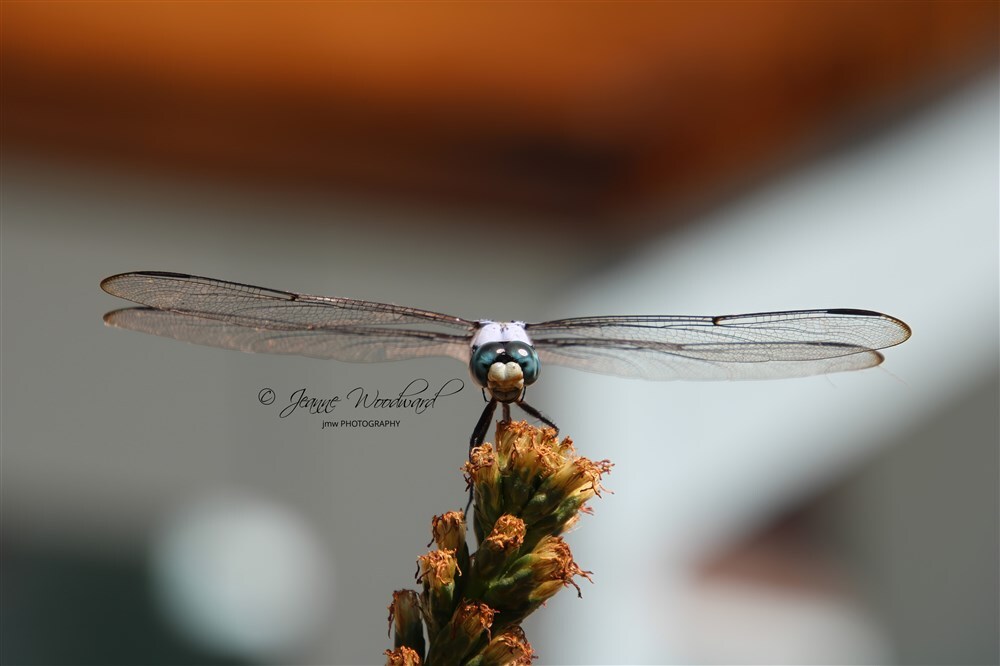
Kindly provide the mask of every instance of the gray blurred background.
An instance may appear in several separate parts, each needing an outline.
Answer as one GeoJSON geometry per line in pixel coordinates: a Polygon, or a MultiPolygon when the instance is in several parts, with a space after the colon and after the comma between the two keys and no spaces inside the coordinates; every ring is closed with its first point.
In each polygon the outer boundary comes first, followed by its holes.
{"type": "Polygon", "coordinates": [[[998,663],[998,182],[996,4],[836,5],[588,5],[556,6],[162,4],[135,6],[88,3],[4,5],[2,205],[2,419],[0,449],[0,657],[3,663],[376,664],[387,646],[385,607],[393,590],[413,586],[414,560],[426,549],[431,515],[465,506],[461,464],[483,401],[461,365],[445,358],[361,366],[218,350],[103,327],[100,316],[125,304],[98,289],[101,278],[131,269],[179,271],[308,293],[399,303],[472,318],[540,320],[595,314],[712,314],[820,307],[872,308],[900,317],[915,331],[879,368],[849,375],[748,383],[647,383],[546,368],[531,397],[589,457],[615,461],[607,494],[568,540],[595,584],[559,595],[524,625],[541,663],[998,663]],[[395,428],[322,429],[316,414],[276,415],[296,389],[322,398],[360,387],[392,397],[417,378],[437,388],[455,377],[466,387],[423,414],[354,410],[355,417],[400,419],[395,428]],[[266,387],[279,397],[270,408],[257,401],[266,387]]]}

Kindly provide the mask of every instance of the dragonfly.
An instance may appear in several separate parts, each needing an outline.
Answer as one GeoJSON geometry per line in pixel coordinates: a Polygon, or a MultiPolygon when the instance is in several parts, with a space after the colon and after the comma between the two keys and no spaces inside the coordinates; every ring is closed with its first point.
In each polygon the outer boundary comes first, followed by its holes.
{"type": "Polygon", "coordinates": [[[287,354],[349,362],[378,362],[430,357],[449,357],[467,364],[473,381],[481,388],[487,404],[470,438],[470,449],[483,442],[498,405],[502,406],[504,422],[510,420],[510,405],[514,403],[531,416],[556,429],[555,423],[524,400],[527,387],[538,380],[543,365],[564,366],[601,374],[651,380],[751,380],[799,377],[864,369],[879,365],[885,360],[879,350],[900,344],[910,337],[910,327],[897,318],[874,311],[849,308],[820,309],[717,316],[642,315],[577,317],[536,323],[517,321],[471,320],[416,308],[349,298],[315,296],[172,272],[142,271],[114,275],[100,282],[105,292],[141,305],[109,312],[103,318],[107,325],[202,345],[256,353],[287,354]]]}

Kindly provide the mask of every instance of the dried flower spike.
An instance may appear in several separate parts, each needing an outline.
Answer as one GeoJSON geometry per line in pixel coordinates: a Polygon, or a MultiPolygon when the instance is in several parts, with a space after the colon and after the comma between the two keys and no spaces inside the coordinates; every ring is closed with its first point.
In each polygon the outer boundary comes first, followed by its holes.
{"type": "Polygon", "coordinates": [[[414,622],[418,608],[427,630],[426,666],[490,666],[531,664],[533,652],[518,624],[563,587],[573,585],[580,592],[576,577],[591,577],[578,566],[561,535],[578,522],[580,513],[589,512],[585,504],[604,490],[600,480],[612,467],[606,459],[597,463],[577,455],[569,437],[559,441],[553,428],[534,428],[524,422],[497,424],[497,447],[487,444],[474,448],[464,468],[466,478],[475,495],[473,526],[479,549],[470,556],[466,538],[466,521],[462,512],[450,512],[433,518],[431,532],[437,549],[419,557],[419,579],[423,585],[423,593],[397,592],[390,611],[395,620],[397,650],[413,648],[406,658],[422,658],[424,642],[414,622]]]}

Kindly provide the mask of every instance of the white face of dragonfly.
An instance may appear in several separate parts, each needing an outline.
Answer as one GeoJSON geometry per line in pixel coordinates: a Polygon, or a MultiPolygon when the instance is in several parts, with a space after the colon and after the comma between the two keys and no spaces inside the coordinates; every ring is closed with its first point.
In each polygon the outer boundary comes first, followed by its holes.
{"type": "Polygon", "coordinates": [[[503,403],[517,402],[521,397],[526,385],[530,385],[538,378],[540,370],[539,360],[531,341],[524,328],[524,322],[503,322],[479,321],[480,328],[471,341],[470,372],[475,382],[489,392],[492,397],[503,403]]]}

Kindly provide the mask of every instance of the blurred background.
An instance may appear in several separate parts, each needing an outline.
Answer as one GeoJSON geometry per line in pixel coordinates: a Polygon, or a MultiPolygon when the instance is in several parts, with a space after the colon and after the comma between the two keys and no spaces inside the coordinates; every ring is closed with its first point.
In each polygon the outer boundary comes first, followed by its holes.
{"type": "Polygon", "coordinates": [[[302,292],[393,302],[474,318],[541,320],[593,314],[711,314],[819,307],[875,308],[906,320],[915,332],[880,368],[849,375],[770,382],[693,384],[632,382],[548,367],[531,397],[589,457],[616,461],[607,494],[569,540],[578,562],[595,575],[582,600],[563,592],[525,624],[541,663],[902,663],[997,664],[998,656],[998,182],[997,4],[993,2],[704,4],[192,3],[2,3],[2,440],[0,444],[0,660],[6,664],[376,664],[387,646],[385,606],[393,590],[413,586],[414,559],[426,548],[430,516],[465,505],[460,466],[483,399],[470,385],[423,414],[398,413],[399,428],[321,429],[321,416],[281,418],[258,402],[259,391],[332,396],[359,386],[393,396],[418,377],[437,387],[468,372],[447,358],[365,366],[241,354],[103,328],[102,313],[125,305],[98,289],[101,278],[131,269],[187,272],[302,292]]]}

